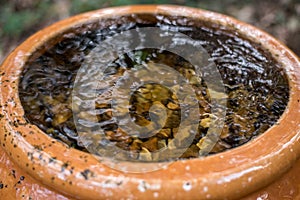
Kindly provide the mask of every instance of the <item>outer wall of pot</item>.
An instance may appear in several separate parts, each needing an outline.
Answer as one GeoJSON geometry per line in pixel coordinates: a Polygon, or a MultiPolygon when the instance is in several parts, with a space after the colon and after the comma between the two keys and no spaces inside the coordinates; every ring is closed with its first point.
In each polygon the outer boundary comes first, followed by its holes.
{"type": "MultiPolygon", "coordinates": [[[[163,5],[150,5],[146,6],[129,6],[104,9],[76,16],[57,23],[35,34],[14,50],[3,63],[0,69],[0,105],[0,128],[1,162],[0,169],[4,176],[0,183],[0,195],[5,198],[10,199],[34,198],[62,199],[66,198],[91,199],[220,199],[231,199],[240,198],[246,195],[272,195],[278,193],[277,187],[282,187],[282,183],[289,182],[290,188],[282,191],[288,191],[294,197],[299,197],[299,189],[300,183],[290,178],[299,176],[295,172],[299,162],[295,163],[300,155],[300,128],[299,124],[300,114],[300,63],[298,58],[285,46],[269,35],[249,25],[226,16],[198,9],[177,6],[163,5]],[[226,152],[200,159],[177,161],[167,167],[160,170],[141,174],[126,173],[114,170],[99,162],[91,155],[68,147],[49,137],[35,126],[27,122],[24,117],[24,112],[18,96],[18,89],[19,77],[25,62],[33,52],[52,38],[64,32],[72,26],[110,17],[137,13],[148,13],[184,16],[206,21],[224,26],[239,33],[253,41],[261,44],[263,48],[268,49],[284,67],[290,82],[290,97],[287,109],[282,116],[279,123],[254,140],[242,146],[226,152]],[[282,179],[277,179],[293,165],[295,165],[282,179]]],[[[141,164],[141,168],[149,164],[141,164]]]]}

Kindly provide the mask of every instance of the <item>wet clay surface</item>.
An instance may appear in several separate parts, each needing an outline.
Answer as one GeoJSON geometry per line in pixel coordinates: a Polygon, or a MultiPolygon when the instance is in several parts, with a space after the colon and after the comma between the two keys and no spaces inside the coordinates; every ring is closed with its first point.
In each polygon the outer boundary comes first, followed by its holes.
{"type": "MultiPolygon", "coordinates": [[[[50,200],[54,199],[67,200],[72,200],[72,198],[67,197],[52,190],[44,186],[39,182],[34,179],[29,175],[17,166],[11,161],[6,153],[0,147],[0,171],[1,175],[0,184],[0,196],[2,200],[15,200],[23,199],[28,200],[41,199],[50,200]]],[[[288,200],[300,199],[300,195],[299,191],[300,185],[299,181],[300,179],[300,174],[297,172],[300,167],[300,160],[298,160],[291,169],[280,178],[273,183],[266,187],[246,197],[242,198],[242,200],[255,200],[260,199],[265,200],[269,199],[288,200]]]]}
{"type": "Polygon", "coordinates": [[[55,199],[66,200],[71,200],[71,198],[66,197],[63,195],[59,194],[53,190],[46,187],[41,183],[34,179],[10,160],[9,156],[8,156],[0,146],[0,172],[1,176],[0,181],[0,198],[3,200],[31,200],[40,199],[51,200],[55,199]]]}

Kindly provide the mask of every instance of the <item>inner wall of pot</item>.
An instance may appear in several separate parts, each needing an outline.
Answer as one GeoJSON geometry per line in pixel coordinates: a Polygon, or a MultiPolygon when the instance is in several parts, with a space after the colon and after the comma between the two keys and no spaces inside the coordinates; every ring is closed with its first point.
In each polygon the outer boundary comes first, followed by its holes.
{"type": "MultiPolygon", "coordinates": [[[[289,95],[289,89],[287,76],[281,66],[271,54],[259,44],[248,40],[235,30],[210,22],[178,16],[143,14],[134,14],[91,22],[77,25],[49,40],[33,53],[25,65],[19,84],[19,95],[28,121],[36,125],[48,135],[74,148],[101,156],[123,160],[153,162],[196,158],[221,152],[240,146],[260,135],[277,122],[287,106],[289,95]],[[201,47],[199,55],[205,64],[199,71],[185,58],[163,48],[155,49],[145,46],[111,58],[100,48],[108,39],[114,48],[123,41],[114,42],[114,36],[123,33],[131,34],[130,30],[138,30],[134,33],[140,33],[145,27],[155,27],[166,33],[181,33],[182,35],[172,35],[175,39],[175,46],[189,41],[185,36],[192,39],[192,43],[201,47]],[[191,93],[184,93],[185,88],[175,81],[181,78],[186,79],[193,94],[197,100],[197,119],[194,121],[187,118],[182,110],[187,107],[188,116],[196,116],[192,113],[191,105],[182,103],[185,97],[191,97],[191,93]],[[209,63],[213,63],[219,71],[223,89],[209,85],[203,74],[212,72],[209,63]],[[125,79],[126,75],[146,73],[147,69],[151,75],[142,77],[134,88],[132,79],[125,79]],[[139,127],[144,127],[143,132],[127,129],[126,120],[133,122],[139,127]],[[117,102],[122,98],[129,103],[125,109],[115,108],[112,101],[117,102]],[[131,83],[130,88],[136,89],[128,93],[115,91],[111,88],[126,89],[121,83],[131,83]],[[101,81],[90,75],[101,69],[101,81]],[[164,81],[175,83],[167,86],[154,77],[165,77],[164,81]],[[112,59],[107,66],[100,67],[102,61],[108,58],[112,59]],[[74,88],[74,83],[81,80],[86,84],[74,88]],[[225,102],[224,106],[212,103],[212,101],[225,102]],[[214,113],[224,112],[223,119],[214,113]],[[175,88],[183,90],[181,97],[175,88]],[[151,69],[156,69],[156,74],[151,74],[151,69]],[[191,126],[196,127],[196,131],[191,131],[191,126]],[[118,115],[118,119],[114,121],[114,114],[118,115]],[[122,129],[118,123],[125,123],[122,129]],[[164,67],[170,71],[165,71],[160,67],[164,67]],[[190,122],[185,127],[185,120],[190,122]],[[94,81],[84,82],[90,78],[94,81]],[[166,76],[162,73],[173,75],[166,76]],[[74,89],[77,93],[74,97],[74,89]],[[161,127],[156,122],[161,123],[161,127]],[[151,132],[151,128],[156,130],[151,132]]],[[[165,43],[164,38],[154,37],[153,42],[165,43]]],[[[197,56],[197,52],[191,52],[192,57],[197,56]]],[[[131,42],[141,42],[139,39],[131,42]]]]}

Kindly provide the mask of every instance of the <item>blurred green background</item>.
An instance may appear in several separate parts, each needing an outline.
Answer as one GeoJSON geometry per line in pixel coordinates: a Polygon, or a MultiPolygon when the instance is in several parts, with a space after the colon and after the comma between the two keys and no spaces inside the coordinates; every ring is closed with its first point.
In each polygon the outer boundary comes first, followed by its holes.
{"type": "Polygon", "coordinates": [[[268,32],[286,44],[297,54],[300,55],[300,0],[210,0],[156,0],[152,1],[148,0],[0,0],[0,63],[4,59],[6,55],[25,39],[38,30],[54,22],[76,14],[105,7],[135,4],[172,4],[183,5],[205,9],[215,11],[229,15],[256,26],[268,32]]]}

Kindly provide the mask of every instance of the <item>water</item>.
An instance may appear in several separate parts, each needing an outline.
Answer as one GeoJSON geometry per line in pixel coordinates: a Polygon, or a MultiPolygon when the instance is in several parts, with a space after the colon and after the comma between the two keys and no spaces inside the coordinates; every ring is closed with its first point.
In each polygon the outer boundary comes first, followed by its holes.
{"type": "MultiPolygon", "coordinates": [[[[167,115],[166,124],[150,137],[142,137],[138,134],[126,133],[120,129],[112,114],[111,88],[115,86],[116,80],[135,68],[142,65],[146,66],[152,63],[159,63],[171,66],[184,77],[189,80],[196,93],[199,109],[199,117],[198,132],[194,134],[192,142],[181,157],[182,159],[199,157],[199,149],[206,145],[204,139],[213,120],[211,104],[211,96],[214,91],[209,91],[204,80],[196,76],[194,67],[184,59],[167,51],[151,49],[144,49],[140,51],[133,51],[114,61],[104,73],[108,78],[106,82],[101,82],[97,89],[98,99],[96,103],[96,113],[90,113],[91,106],[86,102],[79,103],[77,108],[72,107],[72,100],[71,96],[74,82],[78,70],[91,51],[106,38],[116,33],[138,27],[153,26],[159,27],[163,30],[179,31],[191,37],[202,45],[216,64],[223,80],[226,94],[228,97],[225,123],[220,136],[216,144],[209,154],[218,153],[241,145],[263,133],[277,121],[285,109],[289,97],[288,82],[283,70],[267,51],[262,49],[259,44],[255,44],[232,32],[203,23],[184,18],[146,15],[124,16],[116,21],[120,23],[104,28],[102,22],[75,27],[64,35],[37,51],[26,64],[19,86],[20,99],[25,110],[25,117],[32,123],[36,125],[47,134],[79,150],[86,151],[86,146],[79,140],[73,117],[74,113],[86,119],[85,126],[91,126],[95,123],[100,123],[108,140],[121,149],[134,152],[155,152],[159,149],[174,146],[165,156],[150,160],[170,160],[169,154],[184,146],[185,136],[190,136],[187,129],[181,140],[182,144],[174,144],[169,142],[177,134],[179,125],[182,118],[180,105],[176,96],[170,89],[162,87],[158,84],[147,84],[134,91],[130,100],[130,105],[127,109],[132,120],[140,126],[148,126],[151,122],[151,106],[158,101],[167,115]]],[[[89,94],[82,92],[80,98],[86,98],[89,94]]],[[[216,93],[218,97],[223,98],[223,93],[216,93]]],[[[209,67],[202,69],[209,74],[209,67]]],[[[176,84],[172,77],[165,76],[176,84]]]]}

